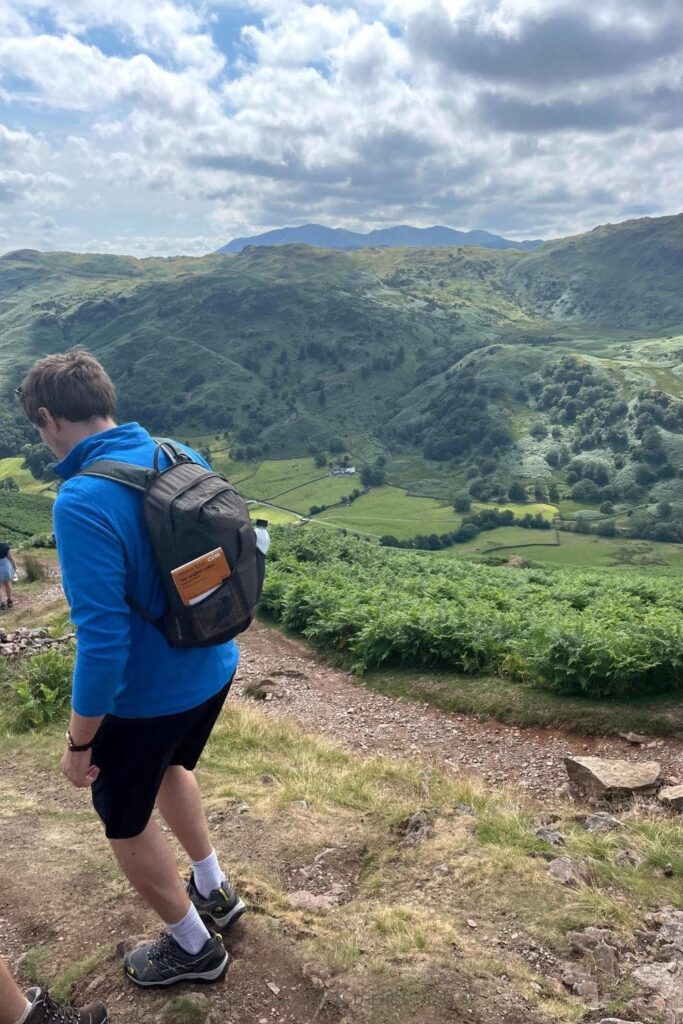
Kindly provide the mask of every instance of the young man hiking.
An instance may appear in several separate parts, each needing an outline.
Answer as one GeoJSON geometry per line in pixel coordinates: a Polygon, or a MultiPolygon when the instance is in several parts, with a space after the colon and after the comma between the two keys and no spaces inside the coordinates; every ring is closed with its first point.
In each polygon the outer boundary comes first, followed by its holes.
{"type": "MultiPolygon", "coordinates": [[[[239,660],[235,642],[200,648],[176,649],[156,626],[132,610],[128,602],[161,617],[166,601],[143,516],[141,493],[112,480],[76,474],[98,460],[111,460],[151,468],[158,446],[138,423],[115,424],[115,388],[102,366],[86,350],[48,356],[35,363],[17,392],[26,414],[59,461],[53,469],[64,481],[55,502],[54,525],[64,588],[77,634],[71,719],[61,771],[77,787],[92,787],[92,799],[116,858],[131,883],[167,926],[160,940],[140,947],[125,956],[125,970],[130,980],[141,986],[166,985],[189,979],[214,980],[222,976],[229,958],[219,935],[208,931],[203,918],[225,929],[246,909],[227,881],[211,844],[199,790],[193,771],[222,708],[239,660]],[[193,872],[187,887],[179,879],[174,852],[151,817],[155,804],[193,863],[193,872]]],[[[205,467],[198,454],[176,445],[205,467]]]]}
{"type": "Polygon", "coordinates": [[[38,988],[32,988],[25,994],[18,988],[2,960],[0,958],[0,1024],[107,1024],[107,1011],[101,1004],[92,1004],[79,1009],[58,1004],[51,999],[48,993],[38,988]]]}

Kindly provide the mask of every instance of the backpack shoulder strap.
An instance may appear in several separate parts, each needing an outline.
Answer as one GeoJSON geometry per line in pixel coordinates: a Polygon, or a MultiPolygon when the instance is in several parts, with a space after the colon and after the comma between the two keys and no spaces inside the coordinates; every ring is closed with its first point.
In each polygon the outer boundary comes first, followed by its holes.
{"type": "MultiPolygon", "coordinates": [[[[80,471],[77,475],[85,475],[98,477],[118,482],[145,493],[150,483],[158,474],[153,470],[112,460],[100,460],[80,471]]],[[[127,594],[126,601],[130,608],[148,622],[163,632],[163,617],[153,616],[142,604],[127,594]]]]}
{"type": "Polygon", "coordinates": [[[121,483],[131,488],[145,492],[152,481],[158,474],[153,470],[131,464],[110,460],[100,460],[79,471],[78,475],[95,476],[121,483]]]}

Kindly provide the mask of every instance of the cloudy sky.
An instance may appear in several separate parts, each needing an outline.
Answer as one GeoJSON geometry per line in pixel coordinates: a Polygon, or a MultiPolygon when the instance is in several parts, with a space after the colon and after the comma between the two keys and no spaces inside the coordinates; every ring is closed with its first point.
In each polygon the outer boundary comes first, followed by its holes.
{"type": "Polygon", "coordinates": [[[202,254],[238,235],[311,220],[358,230],[399,223],[485,228],[516,238],[560,236],[629,217],[681,212],[683,206],[683,6],[678,0],[282,0],[0,0],[0,251],[23,247],[157,254],[202,254]]]}

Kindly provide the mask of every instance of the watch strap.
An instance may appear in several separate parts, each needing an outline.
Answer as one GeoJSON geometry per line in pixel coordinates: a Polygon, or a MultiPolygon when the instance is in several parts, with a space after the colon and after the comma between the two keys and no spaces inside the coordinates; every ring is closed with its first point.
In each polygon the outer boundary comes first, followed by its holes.
{"type": "Polygon", "coordinates": [[[78,745],[73,741],[70,731],[67,731],[66,736],[68,748],[70,752],[86,752],[92,748],[92,741],[86,744],[78,745]]]}

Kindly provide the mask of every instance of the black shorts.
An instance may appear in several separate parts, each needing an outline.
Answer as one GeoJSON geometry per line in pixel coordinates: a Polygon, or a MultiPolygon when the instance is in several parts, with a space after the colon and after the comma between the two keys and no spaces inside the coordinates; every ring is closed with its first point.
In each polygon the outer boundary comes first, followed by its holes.
{"type": "Polygon", "coordinates": [[[104,823],[107,839],[129,839],[141,834],[149,822],[164,775],[169,766],[180,765],[191,771],[195,768],[221,711],[231,685],[231,680],[220,692],[195,708],[176,714],[151,718],[123,718],[112,715],[106,715],[93,742],[92,763],[101,769],[92,789],[93,806],[104,823]]]}

